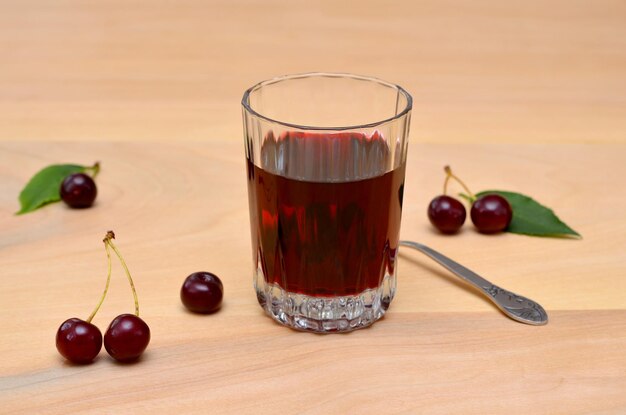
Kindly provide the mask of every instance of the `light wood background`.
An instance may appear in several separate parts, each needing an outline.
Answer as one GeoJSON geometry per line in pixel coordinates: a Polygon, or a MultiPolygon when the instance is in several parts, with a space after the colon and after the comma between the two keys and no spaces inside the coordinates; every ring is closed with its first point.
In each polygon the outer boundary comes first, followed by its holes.
{"type": "MultiPolygon", "coordinates": [[[[626,414],[626,202],[621,183],[626,176],[626,83],[626,4],[620,1],[442,2],[256,2],[144,1],[108,2],[23,0],[0,2],[0,263],[0,413],[194,413],[255,414],[263,413],[508,414],[626,414]],[[259,80],[279,74],[314,70],[346,71],[378,76],[404,85],[415,97],[401,236],[430,245],[504,287],[539,301],[549,311],[550,323],[543,327],[524,326],[506,318],[490,303],[415,251],[401,251],[398,293],[387,316],[371,328],[346,335],[321,336],[287,330],[263,315],[252,288],[249,231],[239,100],[244,89],[259,80]],[[139,291],[141,313],[152,329],[152,342],[140,363],[117,365],[103,352],[92,366],[69,366],[56,352],[53,338],[60,322],[72,316],[86,318],[99,298],[105,280],[106,260],[101,240],[107,229],[114,229],[139,291]],[[451,164],[473,189],[500,188],[526,192],[552,208],[584,237],[580,240],[558,240],[509,235],[482,236],[467,225],[461,234],[448,238],[432,231],[425,214],[428,201],[441,190],[444,164],[451,164]],[[32,173],[53,162],[102,161],[97,204],[90,210],[72,211],[59,204],[16,218],[17,195],[32,173]],[[225,283],[225,302],[222,311],[212,316],[196,316],[184,311],[177,294],[186,275],[201,270],[216,272],[225,283]]],[[[115,266],[110,295],[94,322],[103,330],[116,314],[132,311],[132,297],[120,268],[115,266]]]]}
{"type": "Polygon", "coordinates": [[[626,142],[626,4],[623,0],[438,1],[349,1],[161,0],[126,1],[5,0],[0,2],[0,139],[126,140],[181,139],[208,140],[241,136],[240,113],[236,107],[244,90],[256,82],[282,74],[315,71],[342,71],[376,76],[401,84],[415,96],[413,139],[424,142],[626,142]]]}

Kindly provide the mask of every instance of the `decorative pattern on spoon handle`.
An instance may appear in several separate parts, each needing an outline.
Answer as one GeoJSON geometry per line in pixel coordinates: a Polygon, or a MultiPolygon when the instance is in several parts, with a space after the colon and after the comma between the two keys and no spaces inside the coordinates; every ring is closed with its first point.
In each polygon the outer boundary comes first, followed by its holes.
{"type": "Polygon", "coordinates": [[[497,305],[505,309],[513,318],[517,317],[520,321],[529,322],[534,322],[537,324],[545,324],[548,319],[547,314],[541,305],[525,297],[516,294],[493,284],[489,284],[482,287],[484,291],[492,297],[497,305]]]}

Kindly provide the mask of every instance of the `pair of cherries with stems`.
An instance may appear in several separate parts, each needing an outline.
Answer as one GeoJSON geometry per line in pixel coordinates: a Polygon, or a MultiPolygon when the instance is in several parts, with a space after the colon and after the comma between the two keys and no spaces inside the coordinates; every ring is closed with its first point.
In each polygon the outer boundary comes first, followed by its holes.
{"type": "Polygon", "coordinates": [[[63,322],[57,331],[56,340],[56,347],[60,354],[71,362],[79,364],[90,363],[98,354],[102,348],[103,338],[100,330],[91,322],[103,303],[108,291],[111,277],[111,249],[115,252],[127,276],[134,298],[135,314],[122,314],[114,318],[104,335],[104,346],[110,356],[121,362],[128,362],[137,359],[148,346],[150,339],[150,330],[148,326],[139,316],[139,305],[136,290],[128,268],[121,254],[113,242],[115,234],[109,230],[103,240],[108,262],[108,271],[105,289],[99,302],[86,321],[78,318],[71,318],[63,322]]]}
{"type": "Polygon", "coordinates": [[[446,177],[444,183],[443,194],[434,198],[430,203],[428,209],[428,216],[431,223],[441,232],[447,234],[456,233],[464,223],[466,218],[466,208],[459,200],[447,195],[447,188],[450,180],[453,179],[461,185],[467,193],[468,199],[472,202],[470,214],[472,222],[479,232],[488,234],[504,231],[509,225],[512,219],[513,213],[512,207],[504,197],[496,194],[486,194],[477,198],[469,189],[462,180],[453,174],[449,166],[444,166],[446,177]]]}

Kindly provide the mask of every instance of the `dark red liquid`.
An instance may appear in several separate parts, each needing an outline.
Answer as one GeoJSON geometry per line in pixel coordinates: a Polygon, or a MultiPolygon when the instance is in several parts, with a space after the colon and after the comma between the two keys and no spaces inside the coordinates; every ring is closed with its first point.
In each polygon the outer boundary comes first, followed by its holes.
{"type": "Polygon", "coordinates": [[[353,133],[331,134],[289,133],[277,138],[267,136],[261,149],[261,168],[248,159],[247,165],[253,253],[265,276],[267,283],[276,284],[288,291],[314,296],[355,295],[369,288],[378,287],[386,273],[393,273],[398,244],[404,176],[404,162],[397,168],[387,172],[391,157],[387,144],[377,133],[370,137],[353,133]]]}

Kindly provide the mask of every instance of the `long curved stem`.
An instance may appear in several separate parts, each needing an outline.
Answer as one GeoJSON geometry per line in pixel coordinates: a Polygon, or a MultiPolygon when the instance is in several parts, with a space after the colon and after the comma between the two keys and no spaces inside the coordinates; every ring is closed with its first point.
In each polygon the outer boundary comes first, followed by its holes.
{"type": "Polygon", "coordinates": [[[138,299],[135,287],[131,276],[127,266],[122,256],[119,251],[115,245],[112,241],[112,238],[106,238],[106,242],[114,251],[118,257],[124,269],[129,281],[133,294],[135,306],[135,315],[139,318],[139,306],[138,299]]]}
{"type": "Polygon", "coordinates": [[[104,291],[99,302],[95,308],[86,321],[90,323],[96,314],[99,310],[107,294],[109,288],[111,276],[111,267],[112,263],[111,258],[109,247],[105,240],[105,249],[107,256],[108,263],[108,267],[107,278],[104,291]]]}
{"type": "Polygon", "coordinates": [[[469,189],[462,180],[452,173],[451,168],[448,166],[444,166],[444,172],[445,170],[447,176],[444,185],[444,195],[446,190],[446,189],[449,178],[452,178],[458,182],[464,189],[468,194],[468,195],[473,201],[477,198],[476,197],[469,189]]]}
{"type": "Polygon", "coordinates": [[[447,195],[447,189],[449,181],[451,176],[447,174],[445,180],[444,179],[443,191],[443,195],[447,195]]]}

